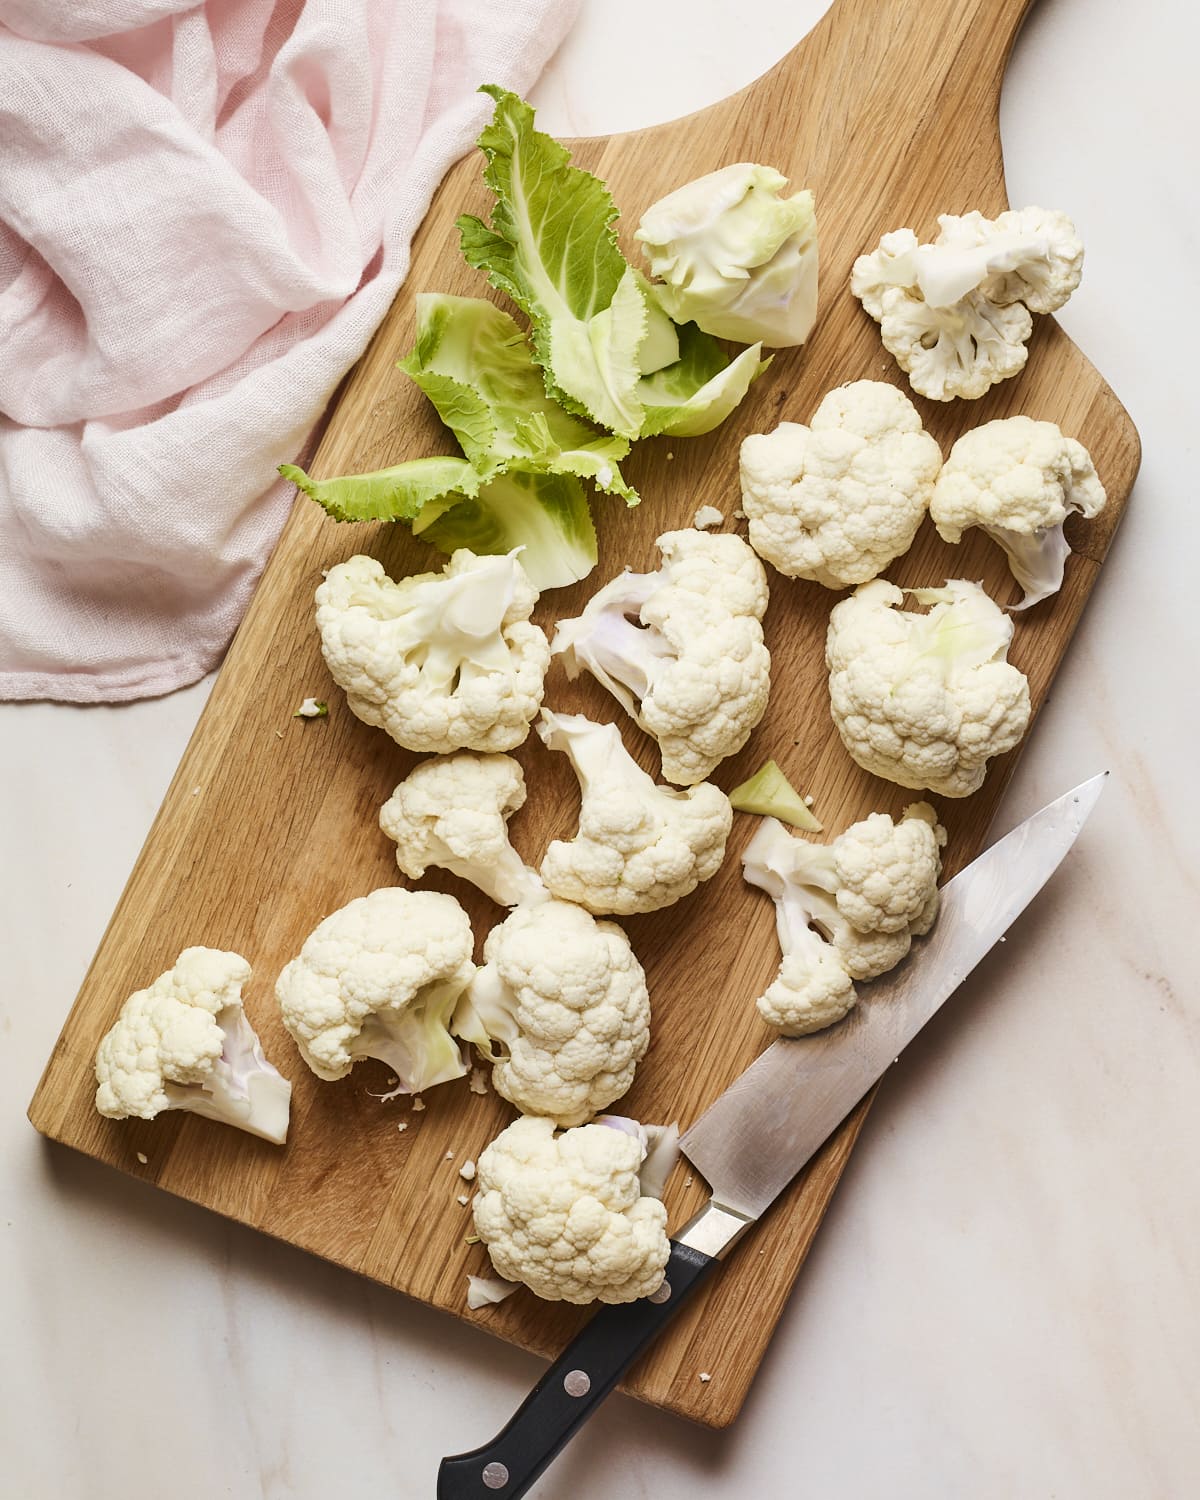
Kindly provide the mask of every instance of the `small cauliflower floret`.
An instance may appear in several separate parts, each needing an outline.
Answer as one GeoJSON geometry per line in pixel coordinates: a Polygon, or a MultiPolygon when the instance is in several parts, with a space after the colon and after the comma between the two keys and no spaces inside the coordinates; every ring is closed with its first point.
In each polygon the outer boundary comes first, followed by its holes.
{"type": "Polygon", "coordinates": [[[1062,525],[1072,512],[1091,518],[1103,509],[1107,498],[1088,451],[1078,441],[1064,436],[1054,423],[1019,416],[991,421],[966,433],[955,443],[934,489],[929,513],[945,541],[958,544],[964,531],[978,526],[1005,551],[1011,572],[1025,594],[1017,609],[1025,609],[1056,593],[1062,584],[1066,559],[1071,550],[1062,525]]]}
{"type": "Polygon", "coordinates": [[[167,1110],[187,1111],[230,1124],[276,1144],[284,1144],[288,1127],[291,1086],[264,1057],[259,1040],[244,1014],[241,992],[252,971],[248,962],[236,953],[194,946],[183,951],[172,968],[126,1001],[115,1024],[101,1041],[95,1060],[96,1108],[104,1117],[152,1119],[167,1110]]]}
{"type": "Polygon", "coordinates": [[[852,270],[851,289],[880,326],[883,342],[909,376],[913,389],[932,399],[977,398],[997,382],[1017,374],[1026,364],[1033,313],[1053,312],[1063,305],[1080,282],[1084,247],[1067,215],[1033,207],[987,219],[979,213],[939,216],[939,234],[931,244],[920,244],[910,228],[884,234],[876,251],[859,257],[852,270]]]}
{"type": "Polygon", "coordinates": [[[494,1063],[492,1081],[495,1091],[522,1110],[569,1126],[581,1123],[626,1093],[649,1043],[650,1008],[644,973],[623,931],[615,923],[599,922],[579,906],[556,899],[519,907],[489,934],[484,946],[484,961],[454,1013],[452,1031],[473,1044],[494,1063]]]}
{"type": "Polygon", "coordinates": [[[764,568],[752,550],[739,536],[685,530],[666,533],[656,540],[664,561],[658,571],[646,574],[623,573],[597,592],[579,617],[558,622],[551,653],[561,655],[571,678],[586,668],[660,746],[664,779],[684,787],[702,782],[722,760],[740,750],[765,711],[770,686],[770,660],[760,623],[769,598],[764,568]]]}
{"type": "Polygon", "coordinates": [[[646,1152],[645,1142],[636,1135],[596,1122],[556,1134],[552,1119],[525,1115],[506,1128],[480,1155],[473,1212],[476,1232],[487,1246],[495,1272],[507,1280],[521,1282],[537,1296],[551,1301],[625,1303],[648,1296],[660,1287],[670,1253],[664,1204],[640,1191],[639,1171],[646,1152]]]}
{"type": "Polygon", "coordinates": [[[683,790],[657,785],[628,754],[615,724],[598,725],[581,716],[560,715],[543,709],[536,729],[549,748],[566,752],[579,780],[582,796],[578,833],[571,841],[551,841],[541,867],[542,882],[553,894],[597,914],[626,915],[657,910],[678,901],[716,873],[722,861],[732,822],[730,801],[718,787],[706,782],[683,790]]]}
{"type": "Polygon", "coordinates": [[[934,605],[925,615],[900,610],[905,591],[880,578],[863,585],[831,611],[826,648],[832,716],[846,750],[860,767],[898,785],[958,797],[970,795],[983,783],[988,759],[1012,749],[1024,734],[1031,712],[1027,678],[1005,658],[1013,633],[1012,621],[976,583],[950,579],[943,588],[908,591],[920,602],[934,605]]]}
{"type": "Polygon", "coordinates": [[[316,621],[325,660],[333,679],[345,690],[350,708],[364,722],[384,729],[398,744],[417,752],[448,753],[456,750],[505,751],[523,742],[541,701],[549,653],[545,634],[528,619],[538,597],[514,554],[482,557],[460,548],[441,573],[425,573],[392,581],[379,562],[361,554],[331,568],[316,592],[316,621]]]}
{"type": "Polygon", "coordinates": [[[814,845],[792,835],[775,819],[765,819],[743,854],[744,878],[773,896],[783,959],[778,976],[757,1003],[764,1021],[791,1036],[819,1030],[840,1019],[857,1001],[853,981],[873,978],[898,964],[908,953],[913,937],[927,933],[937,916],[941,850],[946,837],[931,806],[924,803],[909,806],[898,823],[878,812],[851,826],[828,846],[814,845]]]}
{"type": "Polygon", "coordinates": [[[693,322],[711,335],[743,343],[778,347],[802,345],[814,325],[817,310],[818,264],[817,224],[812,192],[804,190],[784,199],[786,177],[772,168],[752,163],[737,163],[707,174],[670,193],[646,211],[634,236],[644,247],[653,274],[663,280],[653,288],[663,307],[678,324],[693,322]]]}
{"type": "Polygon", "coordinates": [[[386,1063],[397,1077],[397,1086],[382,1099],[415,1093],[466,1074],[466,1062],[448,1027],[454,1008],[475,972],[472,931],[466,914],[452,896],[386,886],[356,899],[322,920],[280,975],[275,989],[285,1024],[309,1067],[319,1078],[330,1081],[344,1077],[358,1060],[373,1057],[386,1063]]]}
{"type": "Polygon", "coordinates": [[[835,590],[871,579],[909,548],[926,512],[942,460],[937,441],[923,429],[919,414],[902,391],[887,383],[862,380],[827,393],[808,426],[785,421],[768,434],[752,434],[742,442],[739,474],[751,547],[785,576],[806,578],[835,590]]]}
{"type": "Polygon", "coordinates": [[[400,870],[411,879],[420,879],[431,865],[442,868],[471,882],[499,905],[513,906],[544,894],[535,873],[525,865],[509,840],[506,820],[525,803],[526,787],[520,763],[503,754],[481,755],[466,751],[447,757],[440,757],[421,763],[398,786],[380,811],[380,827],[397,844],[396,857],[400,870]]]}

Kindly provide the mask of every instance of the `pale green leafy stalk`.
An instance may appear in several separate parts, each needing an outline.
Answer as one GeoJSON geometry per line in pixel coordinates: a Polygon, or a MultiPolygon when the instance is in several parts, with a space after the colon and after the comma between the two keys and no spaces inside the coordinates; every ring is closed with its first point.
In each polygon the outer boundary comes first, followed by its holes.
{"type": "Polygon", "coordinates": [[[478,493],[483,478],[467,460],[450,457],[429,457],[410,461],[371,473],[314,480],[296,466],[288,464],[279,466],[279,472],[339,521],[414,520],[428,504],[452,492],[461,499],[478,493]]]}
{"type": "Polygon", "coordinates": [[[624,261],[611,226],[618,212],[604,183],[572,164],[563,145],[533,128],[533,109],[516,95],[490,84],[483,89],[497,102],[494,117],[478,139],[487,160],[484,180],[496,195],[491,227],[469,214],[458,219],[463,255],[529,316],[536,359],[543,368],[547,393],[572,411],[629,438],[665,433],[686,437],[709,431],[727,416],[763,367],[757,346],[730,363],[718,344],[695,328],[676,331],[646,279],[624,261]]]}
{"type": "Polygon", "coordinates": [[[573,476],[508,470],[481,487],[478,494],[450,506],[430,507],[413,525],[414,532],[447,554],[463,546],[478,554],[497,555],[521,546],[520,562],[537,590],[560,587],[588,576],[597,561],[597,539],[582,483],[573,476]]]}
{"type": "Polygon", "coordinates": [[[598,487],[636,503],[638,496],[624,481],[616,464],[628,452],[629,440],[597,429],[548,398],[525,336],[511,316],[486,300],[438,294],[421,294],[416,298],[417,334],[413,351],[398,365],[420,386],[458,439],[468,459],[484,473],[519,467],[537,472],[564,473],[592,479],[598,487]]]}
{"type": "Polygon", "coordinates": [[[647,331],[648,317],[636,275],[622,257],[611,226],[618,213],[603,182],[571,164],[569,154],[560,143],[533,128],[533,109],[516,95],[491,84],[483,88],[497,102],[493,118],[477,141],[487,160],[484,179],[496,196],[491,228],[469,214],[458,219],[463,256],[509,296],[530,318],[536,355],[546,374],[547,390],[574,410],[631,439],[638,434],[641,414],[635,391],[640,372],[636,351],[647,331]]]}
{"type": "Polygon", "coordinates": [[[769,760],[753,777],[733,790],[729,795],[730,803],[735,810],[774,818],[809,832],[821,832],[823,826],[815,817],[802,797],[793,787],[785,774],[774,760],[769,760]]]}
{"type": "Polygon", "coordinates": [[[771,360],[760,360],[761,345],[753,345],[730,363],[714,340],[691,323],[680,329],[680,357],[677,362],[641,380],[637,389],[644,408],[641,436],[668,434],[681,437],[702,435],[720,425],[744,397],[752,381],[766,369],[771,360]]]}

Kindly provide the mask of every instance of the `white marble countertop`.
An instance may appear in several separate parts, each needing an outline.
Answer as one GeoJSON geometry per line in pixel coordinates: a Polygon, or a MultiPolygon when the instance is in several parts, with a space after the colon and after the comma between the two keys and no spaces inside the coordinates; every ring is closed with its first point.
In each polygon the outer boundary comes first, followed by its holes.
{"type": "MultiPolygon", "coordinates": [[[[1195,10],[1178,0],[1152,7],[1118,0],[1039,0],[1016,48],[1003,95],[1003,138],[1012,200],[1067,206],[1089,243],[1088,274],[1061,320],[1128,404],[1145,442],[1143,473],[1099,586],[1002,808],[1005,826],[1102,766],[1112,782],[1067,867],[885,1085],[739,1422],[718,1434],[615,1397],[532,1492],[538,1497],[885,1497],[889,1500],[1177,1500],[1200,1493],[1199,1029],[1192,944],[1199,915],[1198,710],[1196,309],[1200,304],[1195,10]]],[[[0,706],[6,981],[0,1000],[0,1451],[12,1500],[327,1500],[327,1496],[431,1497],[437,1458],[488,1438],[539,1374],[538,1362],[463,1325],[39,1140],[23,1111],[209,688],[206,682],[164,700],[117,708],[0,706]]],[[[651,124],[712,101],[753,78],[787,50],[824,8],[820,1],[587,0],[577,29],[536,92],[546,129],[579,134],[651,124]]]]}

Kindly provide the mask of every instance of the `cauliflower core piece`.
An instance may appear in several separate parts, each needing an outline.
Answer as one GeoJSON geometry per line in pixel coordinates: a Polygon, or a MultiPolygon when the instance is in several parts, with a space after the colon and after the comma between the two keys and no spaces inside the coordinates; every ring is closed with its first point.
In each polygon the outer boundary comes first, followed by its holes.
{"type": "Polygon", "coordinates": [[[836,605],[830,615],[826,648],[832,716],[848,754],[865,770],[906,788],[925,788],[949,797],[968,796],[983,783],[989,758],[1012,749],[1026,732],[1031,712],[1028,681],[1005,657],[1013,634],[1012,620],[975,583],[950,579],[943,588],[907,591],[934,608],[921,616],[901,610],[905,592],[890,582],[876,578],[836,605]]]}
{"type": "Polygon", "coordinates": [[[520,763],[503,754],[481,755],[466,751],[447,757],[439,757],[421,763],[401,782],[381,809],[379,821],[383,832],[397,843],[396,860],[403,874],[418,880],[430,866],[442,868],[470,882],[501,906],[512,906],[545,895],[536,874],[521,859],[508,838],[507,819],[526,802],[526,787],[520,763]]]}
{"type": "Polygon", "coordinates": [[[723,759],[741,749],[765,711],[770,685],[770,660],[760,623],[769,598],[764,568],[749,546],[737,535],[683,530],[666,533],[656,540],[663,560],[658,571],[646,574],[623,573],[597,592],[579,617],[558,622],[551,650],[562,657],[570,678],[586,668],[660,746],[664,779],[684,787],[702,782],[723,759]]]}
{"type": "Polygon", "coordinates": [[[788,180],[775,169],[752,163],[736,163],[707,174],[679,188],[647,209],[634,236],[643,246],[653,275],[663,279],[651,289],[676,323],[694,322],[707,333],[741,343],[780,347],[800,345],[806,340],[816,320],[818,279],[817,224],[813,194],[805,189],[787,198],[780,196],[788,180]]]}
{"type": "Polygon", "coordinates": [[[827,393],[808,426],[785,421],[768,434],[752,434],[742,442],[740,460],[741,487],[751,547],[785,576],[810,579],[835,590],[871,579],[909,548],[927,509],[942,460],[937,440],[924,431],[917,411],[902,391],[887,383],[862,380],[827,393]]]}
{"type": "Polygon", "coordinates": [[[928,803],[909,806],[899,822],[878,812],[851,826],[828,846],[813,845],[788,833],[776,819],[765,819],[742,855],[745,880],[766,891],[776,903],[776,923],[783,957],[777,977],[757,1003],[762,1019],[788,1036],[818,1031],[842,1018],[857,1001],[853,980],[867,980],[895,966],[908,952],[913,937],[927,933],[937,916],[941,849],[947,837],[928,803]]]}
{"type": "Polygon", "coordinates": [[[552,893],[595,914],[626,915],[657,910],[678,901],[716,873],[722,861],[733,818],[728,797],[715,785],[705,782],[684,791],[657,785],[628,754],[615,724],[598,725],[581,716],[560,715],[544,709],[535,728],[549,748],[566,752],[579,780],[582,794],[578,833],[571,841],[551,841],[540,869],[542,882],[552,893]]]}
{"type": "Polygon", "coordinates": [[[507,751],[523,742],[541,701],[549,651],[544,633],[528,619],[538,597],[514,554],[482,557],[460,548],[441,572],[420,574],[392,581],[379,562],[361,554],[331,568],[316,592],[316,621],[325,660],[333,679],[345,690],[350,708],[363,722],[383,728],[399,745],[418,752],[447,753],[463,748],[485,751],[507,751]]]}
{"type": "Polygon", "coordinates": [[[568,1126],[580,1124],[626,1093],[649,1044],[650,1007],[644,972],[623,931],[616,924],[598,921],[580,907],[563,901],[548,900],[518,908],[488,935],[483,950],[484,962],[454,1012],[452,1031],[473,1044],[494,1063],[491,1080],[495,1091],[522,1110],[568,1126]]]}
{"type": "Polygon", "coordinates": [[[95,1060],[96,1108],[104,1117],[152,1119],[166,1110],[180,1110],[222,1121],[274,1143],[284,1144],[289,1121],[291,1086],[266,1059],[257,1036],[244,1015],[241,991],[251,974],[250,964],[236,953],[200,947],[184,949],[172,969],[159,976],[149,988],[132,994],[99,1046],[95,1060]]]}
{"type": "Polygon", "coordinates": [[[1013,576],[1025,594],[1017,609],[1025,609],[1056,593],[1062,584],[1066,559],[1070,552],[1062,524],[1073,511],[1091,519],[1103,509],[1107,497],[1088,452],[1078,441],[1064,436],[1054,423],[1018,416],[989,422],[964,434],[954,445],[934,489],[929,512],[945,541],[958,544],[965,530],[978,526],[1005,551],[1013,576]]]}
{"type": "Polygon", "coordinates": [[[583,1125],[556,1136],[553,1120],[525,1115],[509,1126],[481,1153],[473,1212],[476,1232],[488,1248],[495,1271],[506,1280],[521,1282],[540,1298],[579,1304],[631,1302],[654,1293],[661,1284],[670,1253],[664,1204],[640,1193],[639,1172],[646,1145],[635,1135],[600,1124],[583,1125]]]}
{"type": "Polygon", "coordinates": [[[324,919],[304,942],[299,955],[284,968],[275,987],[284,1022],[310,1069],[325,1081],[340,1079],[362,1058],[376,1058],[386,1063],[397,1077],[396,1087],[384,1099],[417,1092],[467,1073],[462,1051],[447,1028],[455,1006],[474,973],[472,931],[466,914],[451,895],[386,886],[356,899],[324,919]]]}
{"type": "Polygon", "coordinates": [[[1031,207],[1018,211],[1009,210],[990,221],[978,212],[939,216],[939,234],[931,244],[921,245],[910,228],[884,234],[877,250],[855,260],[850,289],[880,326],[883,342],[909,376],[913,390],[938,401],[982,396],[993,384],[1017,374],[1025,366],[1033,313],[1054,312],[1066,302],[1081,278],[1083,247],[1070,219],[1060,212],[1031,207]]]}

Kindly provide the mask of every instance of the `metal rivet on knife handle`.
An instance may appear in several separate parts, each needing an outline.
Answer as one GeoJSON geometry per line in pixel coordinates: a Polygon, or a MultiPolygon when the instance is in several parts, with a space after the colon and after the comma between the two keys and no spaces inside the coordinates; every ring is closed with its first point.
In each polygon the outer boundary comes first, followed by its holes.
{"type": "Polygon", "coordinates": [[[484,1467],[481,1477],[486,1488],[495,1490],[504,1487],[509,1481],[509,1470],[504,1464],[497,1462],[491,1462],[484,1467]]]}
{"type": "Polygon", "coordinates": [[[672,1293],[672,1290],[669,1282],[664,1280],[654,1293],[649,1295],[648,1300],[652,1303],[660,1305],[668,1301],[672,1293]]]}
{"type": "Polygon", "coordinates": [[[567,1394],[573,1397],[581,1397],[587,1394],[591,1388],[591,1381],[587,1373],[578,1369],[568,1371],[563,1380],[563,1385],[567,1394]]]}

